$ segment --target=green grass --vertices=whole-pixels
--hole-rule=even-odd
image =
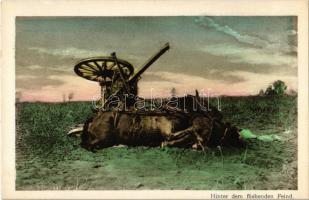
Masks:
[[[266,142],[252,141],[246,149],[224,148],[208,149],[206,153],[185,149],[172,148],[124,147],[114,147],[100,150],[95,153],[87,151],[80,147],[80,138],[68,137],[66,134],[74,124],[82,123],[92,115],[90,102],[76,102],[56,104],[44,103],[23,103],[17,104],[16,163],[16,190],[77,189],[201,189],[205,190],[222,189],[297,189],[297,176],[296,139],[297,101],[296,97],[285,96],[280,98],[272,97],[253,97],[224,97],[221,102],[224,119],[241,128],[248,128],[258,135],[267,134],[279,134],[283,141]]]

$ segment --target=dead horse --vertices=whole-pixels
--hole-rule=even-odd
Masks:
[[[109,147],[121,144],[131,146],[149,146],[153,147],[158,146],[164,147],[165,146],[189,148],[197,148],[204,149],[204,147],[227,146],[243,147],[244,143],[241,138],[239,132],[240,130],[234,126],[232,126],[228,123],[225,123],[204,113],[193,113],[185,115],[184,113],[176,114],[161,114],[157,113],[153,114],[133,112],[99,111],[95,116],[86,122],[83,129],[81,146],[87,149],[91,150]]]

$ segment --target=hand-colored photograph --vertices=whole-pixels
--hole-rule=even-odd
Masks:
[[[15,188],[19,191],[30,190],[298,190],[297,140],[298,56],[298,16],[135,16],[107,17],[16,17],[15,23],[15,82],[16,134],[15,138],[16,170]]]

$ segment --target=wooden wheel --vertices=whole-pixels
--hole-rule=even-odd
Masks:
[[[77,75],[82,77],[88,80],[100,82],[102,84],[104,84],[113,80],[115,73],[116,75],[119,71],[118,65],[121,68],[125,77],[127,78],[131,76],[133,74],[134,70],[133,66],[128,62],[117,58],[118,66],[117,66],[116,61],[114,57],[94,57],[92,58],[88,58],[80,61],[75,65],[74,70]]]

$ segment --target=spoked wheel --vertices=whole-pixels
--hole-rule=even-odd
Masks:
[[[95,57],[93,58],[88,58],[80,61],[75,65],[74,70],[76,74],[86,79],[99,82],[102,84],[113,81],[113,77],[119,70],[118,66],[121,68],[123,72],[126,77],[129,77],[133,74],[134,70],[133,66],[128,62],[120,59],[117,59],[118,65],[117,67],[116,61],[114,57]]]

